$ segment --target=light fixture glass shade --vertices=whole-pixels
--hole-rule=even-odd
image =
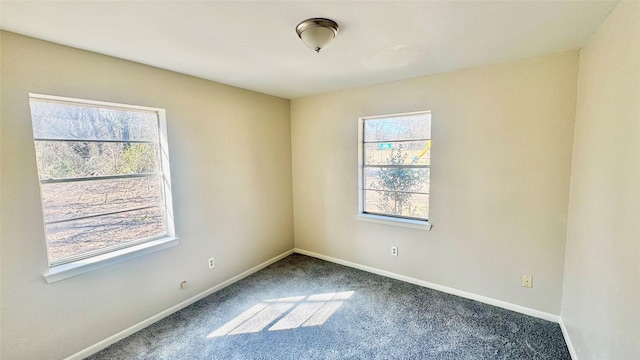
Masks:
[[[301,33],[300,37],[307,47],[317,52],[329,45],[329,43],[335,38],[334,32],[330,29],[322,27],[314,27],[306,30]]]
[[[296,28],[296,31],[299,37],[300,37],[307,47],[317,52],[328,46],[330,42],[334,39],[338,32],[338,24],[333,20],[321,18],[313,18],[302,21]]]

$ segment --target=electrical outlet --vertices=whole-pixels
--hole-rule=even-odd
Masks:
[[[185,280],[180,283],[180,288],[182,289],[186,289],[189,285],[189,283]]]
[[[533,286],[533,276],[531,275],[526,275],[526,274],[522,276],[522,285],[523,287],[532,288]]]
[[[208,259],[208,265],[209,269],[211,269],[215,267],[215,261],[214,257],[212,257]]]
[[[391,255],[394,256],[398,256],[398,247],[396,246],[391,246]]]

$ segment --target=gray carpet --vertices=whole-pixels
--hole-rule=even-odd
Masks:
[[[90,357],[91,359],[373,359],[571,359],[558,324],[448,294],[297,254],[294,254],[142,330]]]

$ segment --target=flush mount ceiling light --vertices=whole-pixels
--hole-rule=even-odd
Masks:
[[[329,44],[336,36],[339,30],[338,24],[333,20],[322,18],[310,18],[299,23],[296,27],[296,32],[305,44],[305,45],[318,53],[322,49],[329,45]]]

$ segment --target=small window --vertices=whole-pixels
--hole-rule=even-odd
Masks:
[[[429,212],[431,127],[431,112],[414,113],[360,118],[359,129],[359,211],[361,215],[370,215],[387,220],[395,220],[418,224],[428,224]]]
[[[154,240],[174,236],[167,143],[164,110],[125,105],[31,94],[30,103],[46,241],[50,268],[112,252]]]

